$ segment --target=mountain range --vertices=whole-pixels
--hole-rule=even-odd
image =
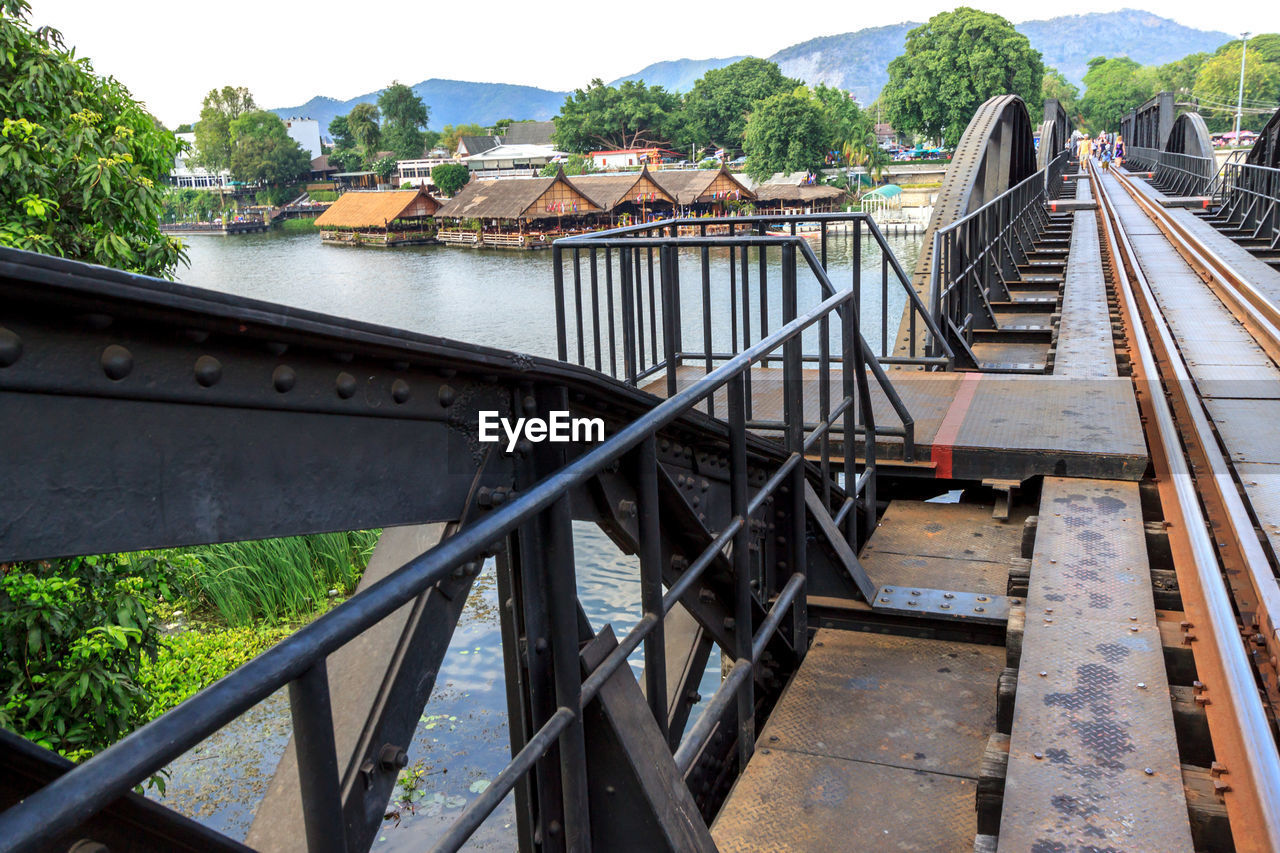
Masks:
[[[1143,64],[1163,64],[1196,52],[1210,52],[1234,37],[1224,32],[1198,30],[1145,11],[1124,9],[1115,12],[1080,14],[1026,22],[1016,26],[1042,54],[1046,66],[1053,66],[1080,87],[1089,59],[1095,56],[1127,56]],[[907,22],[817,38],[787,47],[771,56],[785,74],[811,84],[824,83],[852,91],[864,104],[873,101],[886,83],[888,62],[902,53],[907,33],[920,24]],[[489,125],[503,118],[546,120],[556,115],[569,93],[521,85],[473,82],[431,78],[411,86],[430,108],[432,128],[468,123]],[[741,56],[708,59],[685,59],[657,62],[611,83],[637,79],[675,91],[687,92],[706,71],[736,62]],[[371,92],[343,101],[319,95],[302,105],[272,110],[282,117],[309,117],[319,120],[323,133],[333,117],[347,113],[356,103],[375,101],[379,92]]]

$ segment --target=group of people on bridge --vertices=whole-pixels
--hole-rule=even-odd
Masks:
[[[1071,139],[1071,146],[1076,149],[1081,163],[1087,163],[1091,155],[1099,160],[1104,170],[1109,170],[1110,164],[1113,160],[1118,163],[1123,162],[1125,147],[1123,139],[1119,134],[1102,131],[1094,139],[1078,130],[1074,130]]]

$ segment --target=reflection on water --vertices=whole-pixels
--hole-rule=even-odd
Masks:
[[[476,251],[442,247],[408,247],[388,250],[321,247],[318,236],[269,234],[189,237],[190,268],[178,273],[184,283],[418,332],[555,357],[555,324],[549,253]],[[411,767],[422,773],[416,792],[397,791],[374,847],[390,851],[416,851],[426,848],[507,763],[509,756],[504,677],[494,568],[491,560],[477,580],[409,750]],[[289,735],[287,695],[281,691],[174,764],[165,803],[241,840]],[[597,630],[610,623],[620,638],[640,620],[638,560],[622,553],[595,525],[575,522],[575,551],[582,606]],[[878,342],[880,253],[864,243],[863,328],[873,346]],[[471,840],[473,849],[511,849],[514,839],[511,797]],[[713,255],[713,344],[728,344],[728,272]],[[849,286],[852,240],[837,236],[831,239],[829,265],[836,286]],[[892,237],[889,241],[907,272],[913,268],[920,244],[919,237]],[[781,325],[777,268],[769,272],[771,329]],[[713,653],[699,692],[709,698],[719,681],[720,657]],[[697,254],[683,253],[682,280],[698,284]],[[817,284],[800,276],[801,308],[817,301]],[[701,340],[700,313],[696,306],[685,318],[686,336]],[[904,296],[891,290],[889,334],[894,332]],[[640,651],[631,660],[633,672],[641,674]],[[758,331],[759,306],[753,306],[753,326]]]

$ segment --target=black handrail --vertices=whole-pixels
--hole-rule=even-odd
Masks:
[[[1215,196],[1217,205],[1209,218],[1215,225],[1229,229],[1242,236],[1260,242],[1259,248],[1265,251],[1274,251],[1280,248],[1280,168],[1240,162],[1229,162],[1224,165],[1221,175],[1221,188]]]
[[[975,210],[935,232],[930,292],[931,312],[957,350],[972,368],[979,365],[972,348],[975,329],[997,329],[998,323],[992,301],[1010,299],[1009,284],[1019,278],[1019,265],[1025,264],[1036,240],[1044,231],[1049,221],[1046,205],[1046,188],[1050,170],[1064,170],[1069,153],[1063,152],[1045,169],[1034,173]]]
[[[807,633],[804,598],[805,578],[805,485],[816,476],[804,457],[816,440],[823,446],[820,470],[827,508],[837,505],[842,531],[856,553],[860,524],[875,524],[875,427],[855,290],[832,292],[819,304],[801,313],[796,303],[795,253],[817,261],[801,237],[767,238],[784,253],[784,325],[624,426],[611,437],[522,490],[516,498],[480,518],[226,676],[0,814],[0,838],[10,850],[37,850],[50,826],[70,827],[88,818],[280,688],[289,685],[301,769],[313,775],[304,788],[304,822],[314,849],[342,844],[333,834],[332,809],[341,771],[332,760],[332,723],[323,702],[310,701],[325,692],[327,657],[435,585],[463,572],[472,574],[495,543],[531,524],[546,532],[553,557],[546,583],[553,600],[552,629],[556,707],[485,793],[472,803],[436,848],[455,851],[540,757],[558,742],[564,779],[566,838],[587,832],[582,739],[583,710],[609,678],[625,666],[627,655],[656,630],[679,597],[731,542],[736,597],[735,677],[718,691],[731,691],[713,701],[717,709],[737,698],[740,733],[754,731],[751,668],[788,613],[795,646],[802,655]],[[689,414],[727,385],[728,419],[725,430],[733,498],[733,520],[709,543],[665,596],[644,601],[644,618],[584,680],[576,654],[576,603],[568,493],[627,457],[639,459],[642,480],[657,471],[656,434]],[[751,368],[783,349],[786,460],[766,482],[749,491],[746,385]],[[820,425],[805,436],[800,343],[803,332],[834,320],[841,323],[839,352],[843,397],[834,407],[824,394]],[[787,557],[793,574],[783,588],[752,590],[749,566],[748,521],[772,498],[791,524]],[[826,439],[838,417],[847,436],[864,435],[864,467],[859,475],[851,447],[844,455],[841,476],[832,476]],[[657,489],[639,489],[640,518],[657,518]],[[687,735],[681,754],[687,755],[709,731],[707,721]],[[765,604],[774,595],[772,609],[753,633],[754,603]],[[641,571],[651,585],[658,566],[642,552]],[[646,666],[664,666],[661,646],[646,656]],[[850,511],[860,500],[863,513]],[[739,746],[749,756],[749,741]]]
[[[862,212],[778,216],[752,216],[670,219],[562,238],[553,245],[559,358],[601,371],[635,386],[657,377],[665,377],[665,392],[669,397],[678,385],[681,366],[698,364],[707,373],[751,343],[753,322],[759,338],[767,337],[770,314],[768,251],[772,248],[796,245],[825,298],[837,293],[827,271],[829,226],[843,223],[852,230],[853,261],[850,287],[863,317],[861,256],[863,227],[881,250],[879,353],[863,340],[864,359],[900,423],[876,426],[877,435],[903,438],[905,460],[914,460],[914,419],[883,368],[887,364],[943,369],[952,365],[954,354],[873,220]],[[682,298],[678,249],[699,249],[700,326],[684,328],[682,308],[695,297]],[[888,305],[891,279],[905,291],[912,338],[907,356],[890,356]],[[710,277],[712,248],[727,248],[729,276],[728,305],[713,309]],[[818,352],[801,352],[800,361],[824,368],[831,337],[825,323],[817,334]],[[756,408],[750,376],[746,388],[749,428],[764,431],[782,431],[783,422],[751,417]],[[730,317],[730,344],[727,350],[713,346],[712,314]],[[927,330],[931,355],[916,353],[916,321]],[[817,252],[808,240],[795,241],[799,226],[817,227]],[[771,226],[789,228],[792,235],[767,233]],[[793,255],[791,265],[783,264],[782,275],[795,275]],[[751,287],[751,261],[756,265],[755,288]],[[765,367],[782,359],[772,356],[761,361]],[[686,333],[700,336],[700,342],[686,342]],[[708,413],[715,416],[714,401],[708,401]],[[583,278],[584,260],[590,274]]]

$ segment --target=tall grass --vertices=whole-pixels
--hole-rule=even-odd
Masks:
[[[379,531],[355,531],[211,545],[185,551],[186,585],[188,594],[213,608],[228,625],[236,627],[263,621],[273,624],[299,620],[313,613],[334,589],[343,595],[353,592],[377,542]]]

